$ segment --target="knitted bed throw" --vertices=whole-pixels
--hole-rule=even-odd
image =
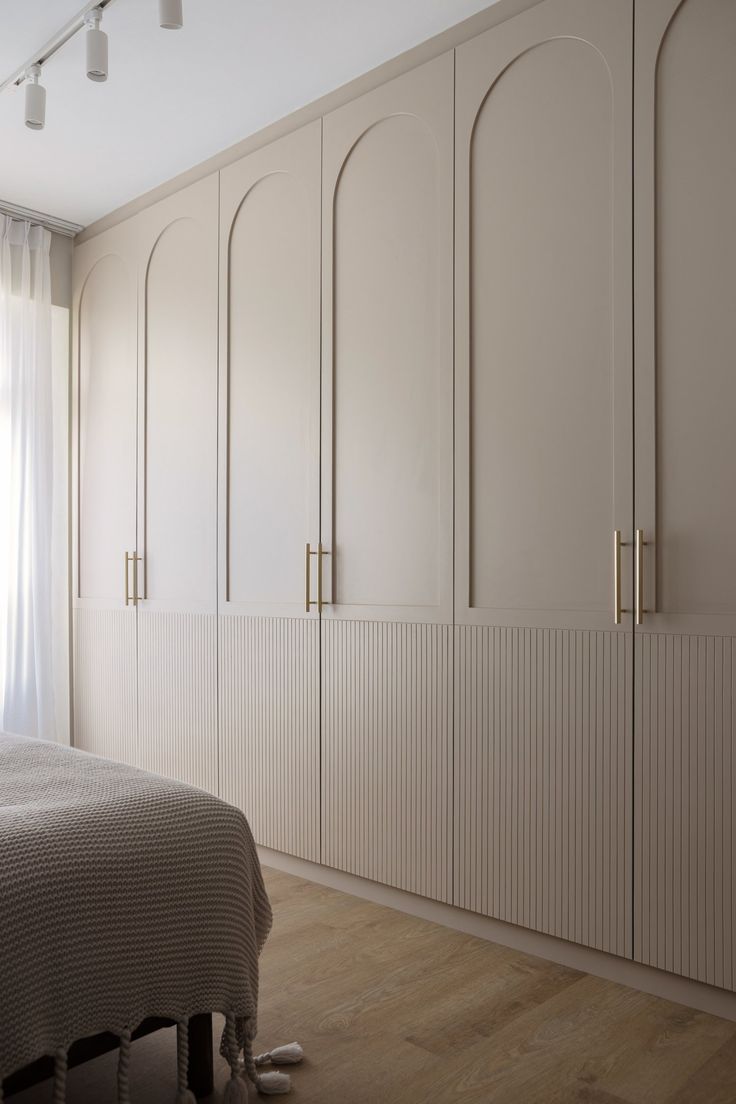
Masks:
[[[77,1039],[109,1031],[121,1038],[117,1092],[119,1104],[127,1104],[131,1032],[147,1017],[167,1017],[178,1023],[179,1102],[194,1101],[187,1089],[186,1022],[195,1014],[218,1011],[227,1017],[222,1049],[232,1068],[231,1099],[248,1099],[241,1070],[259,1084],[250,1044],[256,1033],[259,953],[271,926],[271,912],[252,835],[243,813],[213,796],[183,784],[55,744],[0,734],[0,1098],[2,1078],[44,1055],[55,1056],[54,1104],[64,1102],[67,1048]]]

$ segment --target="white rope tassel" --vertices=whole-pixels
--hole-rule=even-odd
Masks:
[[[178,1090],[176,1104],[197,1104],[195,1096],[188,1087],[189,1057],[188,1021],[182,1021],[177,1024],[177,1066]]]
[[[117,1084],[118,1104],[130,1104],[129,1079],[129,1073],[131,1049],[131,1031],[127,1028],[120,1036],[117,1075]]]
[[[251,1040],[246,1037],[244,1047],[244,1065],[247,1076],[256,1087],[259,1093],[266,1095],[279,1095],[289,1093],[291,1089],[291,1079],[289,1075],[278,1071],[270,1071],[259,1075],[256,1067],[256,1063],[253,1057]]]
[[[257,1067],[270,1063],[274,1065],[286,1065],[297,1064],[302,1061],[304,1052],[302,1047],[297,1041],[292,1043],[277,1047],[270,1051],[254,1057],[254,1064]]]
[[[53,1104],[65,1104],[66,1100],[66,1086],[68,1062],[67,1053],[65,1048],[58,1048],[55,1054],[53,1098]]]
[[[239,1060],[239,1049],[236,1032],[234,1016],[228,1015],[226,1019],[224,1038],[227,1059],[231,1072],[231,1076],[226,1085],[223,1096],[223,1104],[248,1104],[248,1094],[247,1087],[240,1075]]]

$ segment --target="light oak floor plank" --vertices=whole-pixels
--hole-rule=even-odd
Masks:
[[[264,871],[275,914],[274,928],[263,954],[258,1049],[297,1039],[305,1046],[306,1062],[292,1071],[294,1104],[635,1104],[732,1104],[736,1099],[736,1024],[442,927],[276,871]],[[131,1069],[134,1104],[173,1104],[175,1093],[174,1033],[161,1032],[135,1044]],[[114,1060],[109,1055],[69,1074],[69,1104],[114,1104]],[[48,1084],[15,1097],[15,1104],[40,1104],[50,1099]],[[218,1058],[217,1085],[221,1093],[228,1071]]]

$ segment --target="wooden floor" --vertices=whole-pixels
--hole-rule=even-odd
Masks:
[[[263,954],[259,1050],[298,1038],[308,1059],[292,1071],[294,1103],[308,1104],[733,1104],[736,1099],[736,1024],[512,951],[275,871],[265,871],[275,915],[274,930]],[[134,1045],[131,1069],[134,1104],[173,1104],[175,1093],[173,1032],[162,1032]],[[69,1073],[69,1104],[114,1104],[114,1063],[109,1056]],[[37,1104],[50,1100],[48,1084],[13,1098],[15,1104]],[[228,1070],[219,1064],[217,1086],[223,1086]]]

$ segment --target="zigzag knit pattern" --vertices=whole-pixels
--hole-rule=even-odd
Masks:
[[[122,1041],[118,1081],[120,1103],[127,1104],[131,1033],[146,1017],[167,1017],[179,1023],[178,1071],[179,1099],[188,1100],[184,1075],[187,1058],[184,1025],[195,1014],[220,1011],[236,1029],[238,1050],[248,1052],[256,1031],[259,954],[271,926],[271,913],[250,828],[241,812],[204,791],[51,743],[0,734],[0,1080],[45,1054],[55,1056],[54,1104],[64,1104],[67,1050],[73,1041],[102,1032],[114,1032]]]

